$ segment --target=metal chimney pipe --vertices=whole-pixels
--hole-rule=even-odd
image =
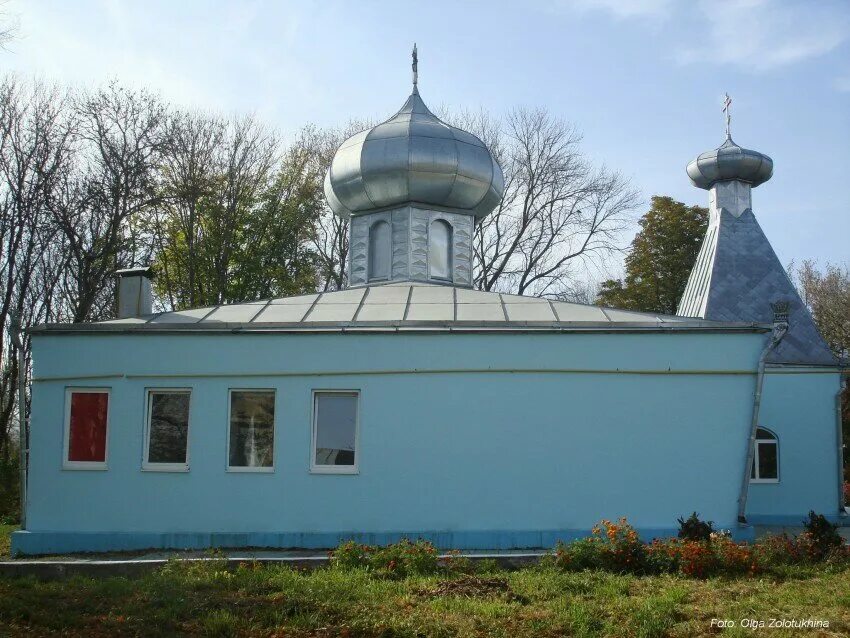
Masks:
[[[131,268],[119,270],[115,273],[119,277],[118,288],[118,318],[126,318],[143,316],[152,314],[152,292],[151,288],[152,274],[151,268],[149,267]]]

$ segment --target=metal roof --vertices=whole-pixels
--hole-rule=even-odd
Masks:
[[[710,224],[678,309],[679,315],[703,318],[718,321],[741,321],[774,322],[774,311],[772,304],[781,303],[788,304],[788,330],[776,349],[769,356],[767,362],[815,365],[835,365],[837,361],[818,331],[810,314],[750,209],[737,216],[725,209],[720,210]]]
[[[734,179],[746,182],[755,187],[769,180],[773,172],[773,160],[768,156],[757,151],[743,148],[736,144],[730,136],[721,146],[716,149],[701,154],[687,165],[686,171],[692,183],[699,188],[710,189],[715,182]]]
[[[343,217],[409,202],[470,211],[476,217],[486,216],[498,205],[504,190],[504,178],[500,167],[483,142],[474,135],[444,123],[428,110],[415,87],[413,92],[399,111],[390,119],[372,128],[358,133],[344,142],[336,152],[325,178],[324,189],[329,204],[335,213]]]
[[[715,322],[698,319],[622,310],[522,296],[417,282],[395,282],[323,293],[318,293],[253,302],[160,313],[153,315],[82,324],[49,324],[30,329],[34,333],[90,332],[205,331],[342,331],[362,330],[423,331],[615,331],[625,330],[648,331],[691,330],[766,330],[767,326],[744,322]]]

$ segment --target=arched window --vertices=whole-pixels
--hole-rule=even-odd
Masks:
[[[378,221],[371,226],[369,232],[368,281],[388,280],[390,276],[391,260],[391,231],[390,224],[385,221]]]
[[[764,428],[758,428],[756,436],[753,465],[751,475],[751,481],[756,482],[778,482],[779,478],[778,469],[779,460],[778,449],[778,440],[775,434]]]
[[[452,280],[452,227],[446,222],[442,220],[436,220],[431,225],[429,237],[429,277],[435,279],[448,280]]]

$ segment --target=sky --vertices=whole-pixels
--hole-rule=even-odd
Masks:
[[[737,144],[769,154],[776,163],[772,180],[753,191],[754,211],[783,263],[811,258],[820,262],[850,263],[850,71],[850,0],[628,0],[422,1],[418,2],[238,0],[8,0],[2,10],[18,24],[18,36],[0,56],[0,71],[93,87],[112,79],[155,90],[177,105],[226,113],[252,113],[290,137],[303,125],[338,126],[356,118],[386,119],[399,108],[410,92],[410,48],[418,43],[420,93],[431,108],[483,108],[499,115],[516,106],[544,107],[583,131],[583,150],[597,162],[629,176],[647,203],[653,194],[669,195],[688,204],[707,205],[707,192],[691,187],[684,170],[689,160],[723,142],[725,122],[721,109],[724,92],[732,96],[732,133]]]

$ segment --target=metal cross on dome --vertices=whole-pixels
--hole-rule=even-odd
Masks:
[[[416,89],[418,82],[418,62],[417,47],[415,42],[412,53],[412,63],[413,81],[413,85]]]
[[[731,108],[732,100],[728,93],[725,93],[725,97],[722,110],[726,115],[726,134],[727,138],[731,138]]]

